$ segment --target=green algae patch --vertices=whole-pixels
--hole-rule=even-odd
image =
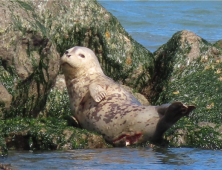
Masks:
[[[154,86],[155,95],[152,100],[154,104],[158,105],[164,103],[171,103],[175,101],[180,101],[187,105],[195,105],[196,109],[190,114],[188,118],[183,118],[173,127],[167,132],[165,138],[169,139],[172,145],[176,146],[197,147],[212,149],[217,149],[221,148],[221,135],[215,128],[209,127],[200,127],[196,125],[201,122],[210,123],[214,123],[219,127],[222,121],[222,109],[220,106],[222,99],[222,92],[220,87],[222,86],[222,76],[221,67],[222,69],[221,51],[211,44],[191,32],[186,31],[182,31],[175,34],[166,44],[161,47],[154,53],[157,61],[155,69],[158,71],[156,75],[157,82],[157,86]]]
[[[219,40],[215,42],[214,45],[215,47],[220,49],[221,51],[222,49],[222,40]]]
[[[67,121],[63,119],[52,118],[52,117],[46,119],[44,118],[39,119],[21,118],[18,117],[16,118],[4,120],[0,120],[1,129],[0,134],[5,141],[1,140],[1,150],[7,149],[13,149],[36,150],[44,150],[65,149],[89,148],[102,147],[108,147],[103,138],[99,135],[85,130],[67,126]]]
[[[193,48],[192,44],[188,44],[190,47],[187,53],[181,53],[180,48],[179,50],[175,49],[174,51],[176,51],[175,55],[171,55],[168,62],[165,67],[169,67],[170,71],[165,77],[167,79],[163,79],[162,92],[160,92],[156,104],[165,103],[170,103],[174,101],[180,101],[188,105],[189,104],[195,105],[196,107],[195,111],[191,114],[189,118],[196,122],[206,122],[221,123],[222,119],[220,103],[222,99],[222,92],[220,87],[222,86],[222,61],[219,56],[220,56],[220,51],[216,49],[210,44],[205,41],[197,37],[199,48],[195,47],[198,52],[193,52],[193,56],[190,55]],[[174,58],[172,62],[171,58]]]
[[[207,149],[221,149],[222,147],[222,134],[221,132],[222,126],[217,124],[206,122],[196,123],[189,120],[185,118],[186,119],[181,119],[179,122],[166,132],[165,137],[165,138],[169,141],[168,146],[179,147],[193,147]]]
[[[8,148],[7,148],[4,136],[0,135],[0,158],[6,156],[7,156],[8,152]]]

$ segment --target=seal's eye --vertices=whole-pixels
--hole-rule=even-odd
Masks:
[[[79,54],[80,57],[85,58],[85,55],[81,54]]]

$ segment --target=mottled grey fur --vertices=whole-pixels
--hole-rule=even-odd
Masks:
[[[90,49],[83,47],[73,47],[64,54],[61,59],[61,64],[65,77],[71,105],[71,108],[73,115],[79,123],[80,127],[88,130],[95,131],[103,135],[107,142],[117,146],[127,145],[149,141],[157,143],[161,141],[164,132],[168,129],[182,117],[187,115],[196,107],[192,106],[186,106],[179,102],[175,102],[171,104],[166,104],[159,106],[143,106],[128,92],[104,74],[94,53]]]

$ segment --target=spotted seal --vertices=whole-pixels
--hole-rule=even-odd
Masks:
[[[181,117],[186,116],[196,107],[192,106],[188,106],[184,105],[180,102],[175,102],[171,104],[166,104],[159,106],[142,106],[133,95],[126,91],[118,84],[104,74],[96,57],[93,51],[85,47],[76,46],[67,50],[61,58],[61,65],[65,78],[71,105],[71,110],[80,127],[91,131],[95,131],[103,135],[106,141],[116,146],[128,145],[150,141],[156,143],[160,142],[165,131],[178,121]]]

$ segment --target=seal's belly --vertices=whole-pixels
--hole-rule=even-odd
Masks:
[[[108,96],[107,100],[97,103],[92,100],[88,100],[85,104],[84,110],[80,114],[79,112],[80,117],[78,120],[82,128],[98,132],[104,136],[106,140],[111,142],[123,135],[132,135],[136,134],[141,133],[148,135],[148,136],[153,134],[155,130],[156,125],[159,119],[159,116],[155,110],[155,108],[151,106],[144,106],[132,104],[131,102],[122,100],[117,100],[113,103],[113,97],[110,101]]]

